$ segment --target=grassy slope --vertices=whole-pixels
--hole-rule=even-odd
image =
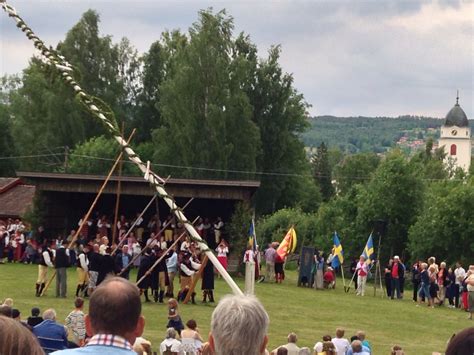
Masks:
[[[256,293],[265,306],[271,318],[269,334],[269,350],[285,342],[287,333],[294,330],[299,336],[298,345],[311,347],[325,334],[334,335],[335,327],[342,326],[346,328],[346,336],[350,337],[357,329],[365,330],[375,354],[387,354],[392,344],[401,344],[408,354],[429,354],[433,351],[443,351],[447,340],[453,333],[474,324],[467,320],[467,314],[457,310],[447,309],[428,309],[424,307],[415,307],[410,299],[402,301],[391,301],[377,297],[372,297],[374,288],[370,288],[369,295],[363,298],[355,297],[353,293],[345,294],[341,288],[335,291],[318,291],[296,287],[296,272],[289,272],[288,278],[283,285],[265,284],[257,284]],[[49,307],[55,308],[58,313],[59,320],[63,320],[72,307],[73,297],[66,299],[55,299],[53,286],[46,297],[38,298],[34,297],[34,285],[37,274],[37,267],[29,265],[9,265],[0,265],[0,301],[9,296],[14,299],[14,306],[22,311],[22,317],[26,318],[32,307],[39,306],[42,311]],[[147,321],[145,337],[152,341],[153,349],[157,348],[163,336],[167,319],[166,305],[154,304],[144,304],[143,312]],[[208,334],[211,314],[214,306],[197,304],[199,305],[180,305],[180,314],[184,321],[193,318],[197,320],[199,328],[204,336]],[[216,280],[216,293],[218,297],[231,291],[222,280]],[[75,291],[76,274],[74,270],[69,269],[69,295]],[[237,279],[238,284],[242,287],[243,280]]]

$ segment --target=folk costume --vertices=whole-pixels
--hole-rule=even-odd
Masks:
[[[212,304],[214,301],[214,297],[213,293],[214,289],[214,267],[212,263],[208,260],[203,270],[202,277],[202,283],[201,288],[203,292],[203,303],[207,302],[207,298]]]
[[[151,273],[151,286],[155,302],[163,303],[163,299],[165,292],[166,287],[169,282],[168,277],[166,262],[167,257],[165,255],[157,265]],[[152,265],[160,258],[163,256],[164,251],[155,246],[154,250],[154,254],[152,254]]]
[[[48,245],[43,251],[40,256],[40,261],[38,267],[38,278],[36,284],[36,297],[39,297],[43,291],[46,283],[48,267],[54,268],[53,260],[55,255]]]
[[[85,296],[87,292],[87,287],[89,280],[88,274],[89,270],[89,261],[86,253],[87,251],[87,246],[85,250],[81,251],[76,261],[76,270],[78,279],[76,291],[76,297]]]
[[[141,282],[137,284],[138,288],[140,289],[140,293],[145,295],[145,301],[150,302],[148,295],[148,290],[151,286],[151,275],[147,273],[153,263],[153,259],[149,252],[150,251],[145,251],[140,263],[137,276],[137,281],[141,279],[144,275],[145,276]]]
[[[254,293],[255,281],[255,256],[253,251],[251,248],[247,249],[244,255],[243,261],[245,264],[245,293],[249,295],[253,295]]]
[[[178,294],[178,301],[184,301],[189,290],[192,284],[192,278],[195,273],[200,269],[201,264],[193,260],[192,254],[187,251],[180,252],[179,262],[180,282],[180,290]],[[195,294],[193,291],[192,298],[192,303],[195,303]]]

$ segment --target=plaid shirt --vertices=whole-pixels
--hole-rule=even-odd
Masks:
[[[110,346],[119,348],[127,350],[133,351],[131,344],[128,341],[122,337],[117,335],[107,334],[95,334],[89,341],[86,346],[100,345],[103,346]]]

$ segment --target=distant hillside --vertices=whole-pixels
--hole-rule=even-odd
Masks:
[[[439,118],[408,116],[401,116],[396,118],[384,117],[348,117],[319,116],[309,119],[311,125],[310,129],[305,133],[301,137],[307,147],[315,147],[319,145],[324,141],[330,148],[338,148],[343,151],[352,153],[361,152],[373,152],[380,153],[400,143],[407,145],[402,147],[410,150],[417,147],[422,144],[427,137],[431,136],[437,139],[439,136],[439,128],[442,124],[444,120]]]

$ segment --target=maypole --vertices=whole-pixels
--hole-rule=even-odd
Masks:
[[[201,250],[205,252],[209,259],[223,277],[236,295],[244,295],[231,277],[218,261],[216,257],[202,239],[175,202],[172,196],[168,195],[164,187],[165,180],[150,170],[150,162],[144,163],[129,145],[122,136],[117,124],[113,113],[107,105],[101,100],[86,93],[74,79],[74,69],[63,57],[52,48],[48,48],[17,13],[16,9],[7,3],[6,0],[0,0],[0,4],[5,12],[15,21],[17,26],[27,37],[48,61],[50,65],[57,69],[63,79],[73,90],[78,101],[95,117],[101,121],[109,132],[127,155],[130,161],[135,164],[144,176],[144,179],[148,181],[156,190],[158,194],[167,204],[178,220],[184,225],[190,236],[198,245]]]

